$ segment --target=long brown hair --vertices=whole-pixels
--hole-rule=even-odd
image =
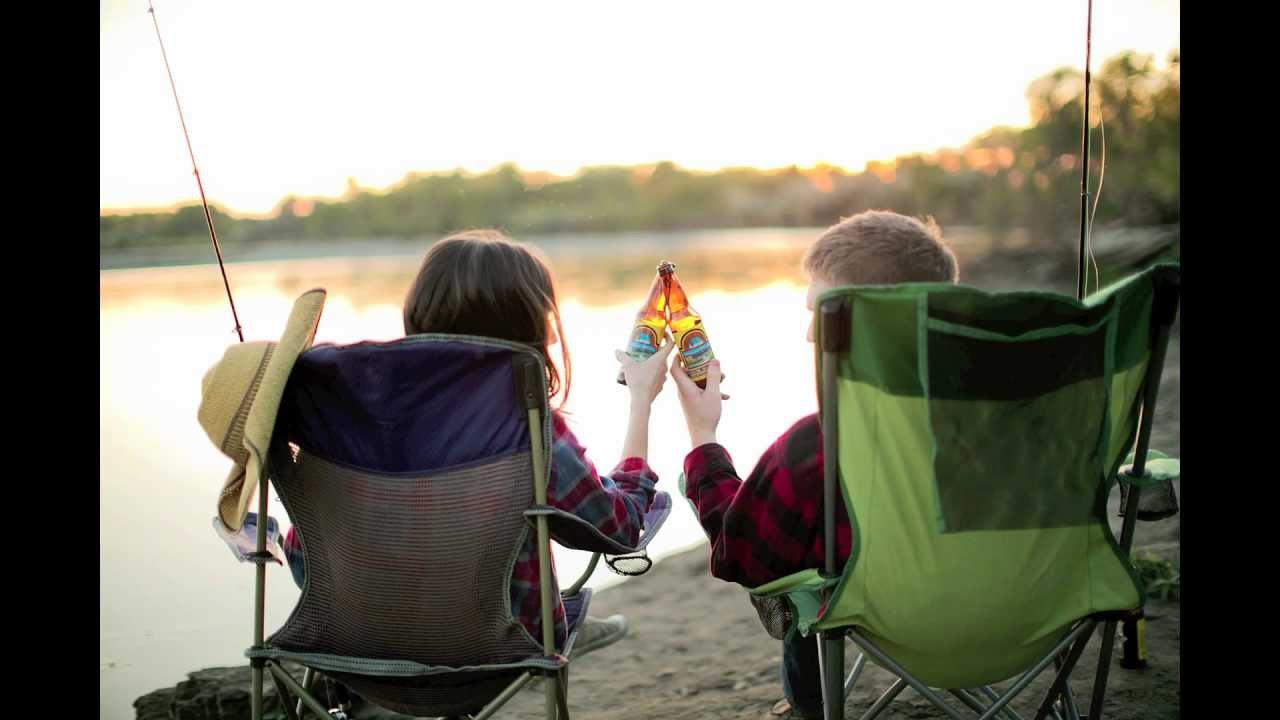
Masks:
[[[531,345],[542,354],[547,370],[549,396],[560,394],[560,407],[567,401],[571,379],[571,364],[560,317],[553,278],[549,267],[531,248],[516,242],[498,230],[467,230],[442,239],[430,248],[404,302],[403,315],[405,334],[440,333],[477,335],[508,340]],[[563,382],[549,354],[548,316],[553,318],[561,349],[561,361],[564,374]]]

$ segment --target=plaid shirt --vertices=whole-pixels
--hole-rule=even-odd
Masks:
[[[604,534],[621,543],[631,546],[638,542],[645,516],[655,495],[657,476],[643,459],[636,457],[625,458],[606,476],[601,477],[559,412],[553,412],[552,466],[548,484],[548,504],[588,521]],[[538,558],[535,533],[530,532],[516,560],[510,584],[510,604],[516,618],[537,643],[541,644],[541,626]],[[303,552],[292,527],[283,545],[295,579],[301,588],[303,580]],[[553,589],[553,596],[557,601],[553,611],[556,643],[561,648],[568,637],[566,620],[557,585]]]
[[[799,420],[767,449],[745,482],[739,478],[726,448],[713,442],[695,448],[685,457],[686,495],[696,509],[699,520],[711,542],[710,567],[714,577],[753,588],[803,569],[824,567],[824,553],[822,509],[823,479],[823,454],[817,414]],[[838,498],[836,540],[837,560],[843,564],[850,554],[851,534],[842,499]]]

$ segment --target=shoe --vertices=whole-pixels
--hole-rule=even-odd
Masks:
[[[784,698],[780,700],[772,707],[768,716],[769,720],[823,720],[823,716],[820,709],[816,714],[807,714],[799,712],[791,705],[790,701]]]
[[[604,619],[599,619],[589,616],[583,620],[578,630],[577,638],[572,650],[574,658],[614,643],[626,635],[628,628],[627,619],[622,615],[614,615]]]

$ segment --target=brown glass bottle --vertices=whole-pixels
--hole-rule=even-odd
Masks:
[[[668,322],[676,344],[676,349],[680,354],[681,362],[686,374],[701,388],[705,388],[709,363],[715,358],[700,315],[690,306],[687,295],[675,274],[673,265],[672,272],[665,278],[668,284],[667,295]]]
[[[667,287],[666,278],[674,272],[674,264],[664,261],[658,265],[656,274],[644,305],[637,313],[625,352],[637,361],[643,361],[656,352],[666,332],[667,324],[666,310],[667,304]],[[619,384],[626,384],[624,374],[620,371],[616,379]]]

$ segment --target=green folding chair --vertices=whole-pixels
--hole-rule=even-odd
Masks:
[[[899,677],[864,715],[875,718],[908,685],[954,719],[967,709],[982,718],[1018,716],[1008,704],[1051,664],[1057,671],[1035,717],[1082,718],[1067,681],[1095,628],[1103,628],[1101,650],[1087,718],[1100,719],[1117,621],[1132,620],[1145,604],[1145,592],[1129,556],[1136,521],[1177,512],[1171,481],[1178,477],[1178,462],[1148,449],[1159,382],[1180,293],[1180,266],[1161,263],[1080,300],[1048,292],[990,293],[963,286],[930,283],[835,288],[818,297],[816,350],[825,464],[825,567],[796,573],[749,591],[757,598],[785,597],[797,633],[818,632],[825,718],[843,718],[845,699],[869,659]],[[842,569],[835,558],[836,492],[841,492],[853,533],[852,553]],[[1122,485],[1123,528],[1118,542],[1106,521],[1107,499],[1118,481]],[[846,635],[862,650],[845,680],[843,648]],[[1016,677],[1001,695],[990,685]]]

